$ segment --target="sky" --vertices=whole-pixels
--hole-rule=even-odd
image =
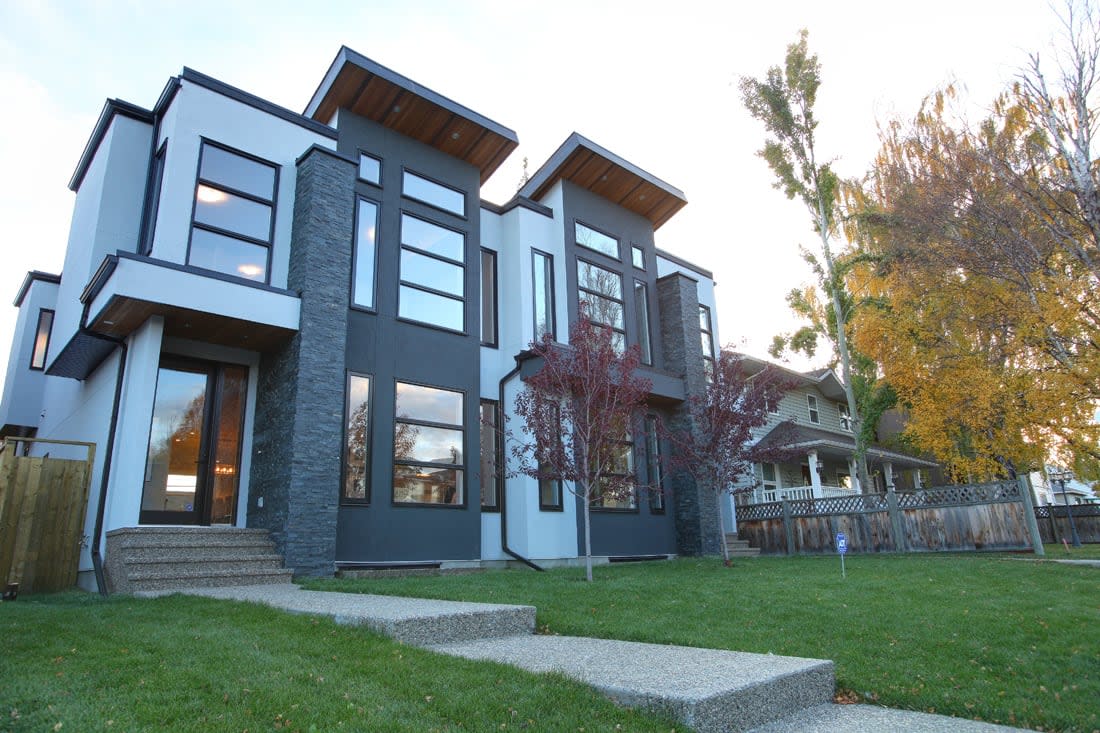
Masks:
[[[843,176],[860,177],[878,149],[877,126],[893,118],[911,118],[922,98],[947,82],[962,82],[978,116],[1035,52],[1047,52],[1061,31],[1057,12],[1040,0],[928,0],[918,3],[847,0],[775,0],[769,3],[710,2],[496,1],[431,2],[359,0],[355,2],[234,2],[130,0],[0,0],[0,159],[0,375],[6,367],[17,310],[9,305],[29,269],[60,273],[75,195],[66,186],[107,97],[151,108],[169,78],[187,66],[296,111],[301,112],[342,44],[518,132],[520,146],[482,189],[482,198],[501,204],[517,190],[526,157],[532,174],[574,130],[685,192],[689,204],[656,233],[657,246],[714,271],[720,342],[763,357],[774,334],[797,327],[783,299],[788,291],[812,280],[797,247],[815,243],[808,213],[772,187],[772,175],[758,155],[765,131],[744,109],[737,87],[741,76],[762,76],[805,27],[823,70],[817,105],[819,151]],[[829,361],[823,351],[814,360],[794,359],[790,365],[803,370]]]

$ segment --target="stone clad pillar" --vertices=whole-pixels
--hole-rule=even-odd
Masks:
[[[267,528],[290,569],[305,575],[331,575],[334,571],[343,432],[346,349],[355,195],[356,161],[314,145],[298,159],[287,289],[301,293],[300,330],[280,347],[262,355],[258,381],[248,515],[248,526]]]
[[[687,400],[672,411],[668,427],[674,432],[695,430],[690,407],[690,396],[704,394],[706,380],[700,335],[699,306],[696,280],[676,271],[657,280],[657,299],[660,316],[660,336],[666,370],[683,376]],[[685,555],[711,555],[720,553],[718,493],[714,487],[700,486],[683,470],[672,475],[672,482],[678,553]]]

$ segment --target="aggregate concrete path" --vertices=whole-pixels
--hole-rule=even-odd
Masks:
[[[536,608],[532,606],[475,603],[305,590],[295,584],[280,584],[214,587],[143,592],[138,595],[163,595],[175,592],[206,597],[254,602],[295,613],[329,616],[339,624],[367,627],[408,644],[422,646],[430,644],[534,633]]]
[[[401,641],[449,655],[507,663],[534,672],[556,671],[591,685],[623,705],[658,710],[688,724],[700,733],[851,733],[903,731],[914,733],[994,733],[1021,730],[956,718],[863,705],[830,705],[834,690],[834,666],[832,661],[577,637],[535,636],[535,608],[531,606],[474,603],[304,590],[293,583],[149,591],[135,594],[146,597],[175,593],[259,603],[290,612],[328,616],[341,624],[367,627]]]

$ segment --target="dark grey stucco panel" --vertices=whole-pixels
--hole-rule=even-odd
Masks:
[[[373,379],[371,422],[370,505],[342,505],[339,509],[336,558],[345,562],[393,562],[479,559],[481,555],[480,500],[478,473],[480,366],[479,280],[480,260],[479,174],[477,168],[342,109],[339,118],[339,150],[356,158],[360,150],[382,159],[381,187],[357,182],[356,193],[380,204],[380,218],[377,236],[375,307],[370,311],[351,308],[347,320],[345,368]],[[464,394],[464,507],[393,505],[392,500],[395,385],[399,380],[459,391]],[[400,264],[400,222],[403,211],[465,234],[465,333],[456,333],[398,319]],[[457,216],[400,195],[403,168],[465,192],[467,217]]]
[[[328,575],[334,571],[338,493],[340,481],[345,374],[344,370],[353,219],[355,164],[321,148],[314,148],[299,160],[287,288],[301,292],[300,330],[285,346],[262,357],[258,387],[249,502],[249,525],[269,528],[288,566],[303,574]]]

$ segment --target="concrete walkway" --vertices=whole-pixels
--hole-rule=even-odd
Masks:
[[[504,663],[535,672],[559,672],[596,688],[621,705],[650,709],[674,717],[702,733],[794,733],[848,733],[864,731],[910,731],[914,733],[988,733],[1020,730],[954,718],[862,705],[832,705],[835,683],[832,661],[588,638],[534,635],[536,608],[529,606],[472,603],[304,590],[294,584],[278,584],[154,591],[137,594],[147,596],[177,593],[259,603],[294,613],[328,616],[340,624],[363,626],[410,644],[453,656]]]

